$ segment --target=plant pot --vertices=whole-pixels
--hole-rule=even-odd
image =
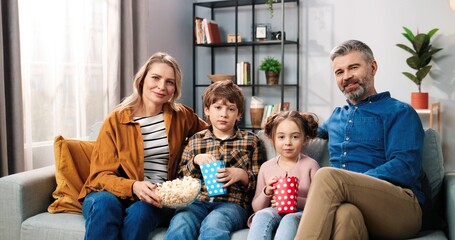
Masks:
[[[278,84],[279,78],[280,73],[278,72],[279,73],[272,71],[265,71],[266,79],[268,85],[274,85]]]
[[[429,96],[427,92],[412,92],[411,95],[411,106],[415,109],[428,109]]]

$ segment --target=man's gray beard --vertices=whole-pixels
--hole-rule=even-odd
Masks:
[[[354,100],[356,101],[361,100],[360,98],[364,95],[365,91],[365,87],[363,86],[361,84],[357,90],[352,92],[346,93],[346,91],[344,91],[345,96],[350,100]]]
[[[364,84],[359,84],[359,88],[357,90],[347,93],[346,93],[345,89],[343,92],[345,95],[349,100],[353,100],[357,102],[364,99],[360,99],[365,96],[363,95],[366,93],[367,89],[369,89],[372,77],[372,76],[369,75],[365,77],[366,78],[362,81],[363,83]]]
[[[364,97],[364,95],[366,91],[369,87],[370,86],[370,82],[369,78],[367,79],[365,79],[364,84],[359,84],[359,88],[357,90],[347,93],[344,90],[343,92],[345,95],[349,100],[353,100],[357,102],[362,100],[364,100],[360,98]]]

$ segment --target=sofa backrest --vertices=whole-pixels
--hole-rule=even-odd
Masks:
[[[436,130],[429,128],[425,132],[424,146],[422,160],[422,166],[428,178],[431,189],[431,193],[433,198],[438,194],[441,188],[443,181],[445,171],[443,166],[444,160],[440,141],[440,137]]]
[[[424,147],[423,151],[422,166],[426,174],[430,184],[432,197],[435,197],[439,192],[441,188],[444,175],[443,159],[442,150],[440,142],[440,138],[436,130],[430,128],[425,131]],[[330,166],[330,160],[327,143],[327,140],[319,138],[312,139],[304,148],[303,152],[317,161],[321,167]],[[259,130],[257,134],[263,142],[266,149],[267,159],[273,158],[276,154],[270,139],[265,135],[263,130]]]
[[[318,162],[321,167],[326,166],[330,166],[329,156],[327,144],[327,140],[319,138],[316,138],[311,140],[306,144],[302,150],[304,154],[314,159]],[[276,154],[275,150],[271,141],[265,134],[263,130],[259,130],[257,134],[264,144],[266,149],[266,155],[267,159],[273,158]]]

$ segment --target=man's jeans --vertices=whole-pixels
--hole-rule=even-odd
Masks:
[[[170,209],[160,209],[148,203],[139,201],[135,202],[127,200],[122,200],[118,198],[113,194],[107,191],[91,192],[85,198],[82,205],[82,212],[86,220],[85,225],[86,230],[85,237],[86,240],[97,240],[138,239],[148,239],[148,235],[164,220],[171,214]]]
[[[287,240],[295,237],[302,213],[302,210],[294,213],[289,213],[285,215],[281,214],[281,216],[274,207],[269,207],[260,210],[255,213],[253,217],[252,223],[248,235],[248,239],[255,240],[261,240],[259,239],[267,240],[271,240],[273,236],[273,232],[276,230],[275,236],[274,240],[281,239]]]
[[[239,205],[234,203],[222,202],[203,202],[196,200],[191,204],[183,209],[178,209],[175,215],[172,219],[169,227],[166,233],[165,239],[169,240],[196,239],[204,240],[207,239],[230,239],[230,234],[235,231],[244,228],[247,220],[247,211]]]

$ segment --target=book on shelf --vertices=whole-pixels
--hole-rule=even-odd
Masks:
[[[213,20],[205,18],[195,17],[195,30],[194,28],[195,33],[196,43],[199,44],[204,44],[221,43],[221,36],[219,28],[217,23]]]
[[[289,110],[290,102],[282,102],[284,103],[279,102],[279,103],[265,105],[264,110],[263,116],[261,124],[261,128],[264,128],[268,118],[269,117],[281,111],[285,111]]]
[[[237,85],[247,85],[251,84],[251,63],[244,61],[237,63],[237,77],[236,82],[237,80]]]
[[[208,39],[207,43],[221,43],[221,37],[218,25],[214,20],[208,20],[207,24],[208,32]]]
[[[203,19],[199,17],[195,17],[195,28],[194,30],[195,34],[196,44],[202,44],[204,43],[204,39],[203,32],[202,23]]]

